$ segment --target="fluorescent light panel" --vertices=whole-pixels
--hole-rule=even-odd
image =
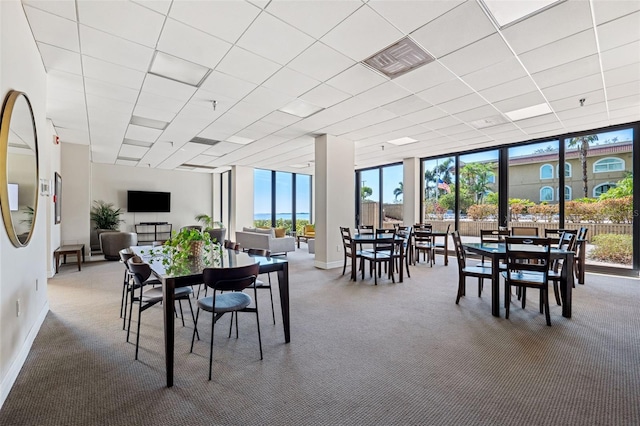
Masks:
[[[301,118],[306,118],[320,111],[324,108],[305,102],[299,99],[297,99],[283,107],[278,110]]]
[[[141,160],[141,158],[128,157],[122,156],[118,156],[117,159],[119,160],[130,161],[134,161],[136,162]]]
[[[409,37],[405,37],[399,41],[370,57],[364,60],[365,64],[377,71],[392,79],[404,74],[417,68],[434,61],[435,59],[420,47]]]
[[[409,137],[405,137],[401,138],[388,141],[388,143],[396,145],[404,145],[413,143],[418,142],[418,141]]]
[[[540,104],[524,108],[504,113],[510,120],[515,121],[526,119],[543,115],[553,112],[547,103]]]
[[[226,139],[227,142],[231,142],[232,143],[245,145],[255,141],[253,140],[255,139],[243,138],[245,137],[235,136],[235,135]]]
[[[163,121],[142,117],[133,115],[130,121],[130,124],[136,125],[144,127],[153,128],[159,130],[165,130],[169,123]]]
[[[155,75],[176,81],[196,87],[199,87],[210,73],[211,69],[156,50],[149,72],[149,73]]]
[[[153,142],[150,142],[137,140],[125,138],[123,141],[123,144],[128,145],[143,147],[150,148],[153,144]]]
[[[520,1],[514,0],[510,1],[500,0],[481,0],[496,23],[502,28],[508,25],[522,20],[565,0],[532,0]]]

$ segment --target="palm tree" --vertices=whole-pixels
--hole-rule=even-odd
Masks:
[[[395,201],[397,202],[398,195],[399,196],[403,194],[403,182],[399,182],[399,187],[395,188],[393,192],[393,193],[395,197]]]
[[[568,147],[575,148],[579,149],[579,157],[581,162],[582,168],[583,194],[585,198],[588,197],[588,186],[587,163],[587,156],[590,142],[597,141],[599,136],[595,135],[587,135],[569,139]]]
[[[366,186],[362,186],[361,189],[361,198],[364,202],[365,199],[366,201],[368,197],[372,195],[373,191],[372,192],[372,188]]]

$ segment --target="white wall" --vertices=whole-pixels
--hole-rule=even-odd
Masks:
[[[231,201],[231,210],[230,225],[228,234],[230,240],[235,240],[235,231],[241,231],[243,227],[248,227],[253,226],[254,206],[254,169],[250,167],[238,166],[232,166]]]
[[[90,151],[89,146],[67,143],[62,143],[61,169],[60,174],[62,179],[61,216],[61,228],[62,244],[85,244],[85,255],[90,255],[90,241],[89,237],[90,221],[90,187],[89,183],[91,176]]]
[[[39,196],[34,234],[28,246],[23,248],[15,248],[10,241],[3,225],[0,231],[0,406],[4,402],[24,362],[48,309],[47,288],[46,284],[48,259],[51,255],[50,246],[59,241],[58,230],[49,220],[50,197]],[[26,92],[31,102],[37,129],[40,160],[39,171],[41,178],[52,178],[54,169],[59,163],[59,149],[51,143],[52,137],[46,119],[46,75],[43,65],[20,2],[16,0],[2,0],[0,4],[0,95],[4,98],[10,89]],[[16,303],[20,299],[21,311],[17,316]]]
[[[420,214],[420,204],[421,200],[420,193],[420,185],[422,181],[420,174],[420,159],[415,157],[411,158],[407,158],[403,160],[403,224],[406,226],[412,226],[416,223],[421,223]]]
[[[90,201],[101,200],[114,203],[115,207],[121,208],[123,213],[121,217],[125,222],[120,226],[120,230],[135,232],[134,224],[142,222],[168,222],[172,224],[175,231],[183,226],[196,224],[194,217],[198,214],[205,214],[212,215],[212,204],[213,180],[210,174],[114,165],[92,163],[91,168],[91,178]],[[158,191],[171,193],[171,213],[127,213],[127,190]],[[63,232],[63,239],[67,238]]]

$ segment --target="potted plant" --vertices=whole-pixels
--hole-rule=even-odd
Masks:
[[[95,229],[104,230],[117,231],[120,223],[125,221],[120,219],[120,209],[116,209],[113,204],[100,200],[95,200],[90,214],[90,218],[94,223]]]
[[[208,232],[185,228],[178,232],[174,231],[170,239],[165,242],[160,249],[162,255],[162,262],[165,267],[166,272],[170,275],[178,275],[183,274],[191,270],[202,269],[212,263],[221,253],[221,246],[213,241]]]
[[[194,217],[198,222],[202,223],[205,231],[210,235],[213,240],[219,243],[223,242],[226,234],[226,230],[223,223],[219,221],[214,221],[210,215],[204,214],[199,214]]]

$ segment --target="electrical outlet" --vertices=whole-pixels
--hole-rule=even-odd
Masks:
[[[16,316],[19,317],[21,313],[20,304],[20,299],[17,299],[16,304]]]

